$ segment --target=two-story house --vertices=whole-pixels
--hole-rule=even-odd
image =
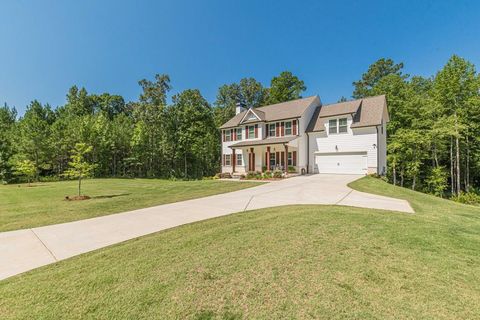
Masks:
[[[289,167],[297,172],[314,173],[328,173],[361,174],[373,173],[384,174],[386,170],[386,124],[389,120],[385,96],[379,96],[322,106],[319,96],[314,96],[257,108],[245,109],[237,105],[236,115],[222,126],[222,172],[243,173],[250,171],[261,171],[278,169],[286,171]]]

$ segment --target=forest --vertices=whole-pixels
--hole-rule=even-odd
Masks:
[[[218,127],[234,115],[236,102],[253,107],[300,98],[306,89],[305,83],[289,71],[284,71],[271,79],[268,87],[253,78],[244,78],[237,83],[225,84],[218,89],[216,99],[211,105],[197,89],[187,89],[168,98],[172,87],[169,75],[157,74],[153,80],[140,80],[141,93],[136,101],[126,101],[122,96],[108,93],[92,94],[85,89],[72,86],[66,95],[66,104],[53,108],[49,104],[33,100],[20,117],[15,108],[6,104],[0,108],[0,182],[9,183],[26,181],[29,171],[24,168],[29,166],[31,178],[38,181],[65,179],[71,157],[76,145],[82,143],[89,147],[88,160],[95,165],[93,177],[136,177],[182,179],[197,179],[214,175],[220,168],[220,135]],[[428,77],[405,74],[403,63],[384,58],[377,60],[354,82],[351,99],[386,94],[390,116],[388,128],[388,173],[385,179],[394,184],[443,197],[466,198],[478,198],[480,182],[480,76],[472,63],[454,54],[437,73]],[[320,95],[322,88],[316,88]],[[339,101],[348,100],[342,96]]]

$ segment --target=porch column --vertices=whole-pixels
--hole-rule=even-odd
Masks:
[[[232,175],[235,171],[236,159],[236,154],[235,149],[232,148]]]
[[[266,162],[267,171],[270,171],[271,170],[270,165],[270,148],[268,145],[267,150],[267,157],[266,161],[267,163]]]
[[[288,146],[287,144],[283,145],[285,146],[285,150],[284,169],[285,173],[288,173]]]

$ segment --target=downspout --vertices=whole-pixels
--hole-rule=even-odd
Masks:
[[[377,140],[376,147],[377,168],[377,174],[379,174],[379,143],[379,133],[378,124],[376,127],[376,136]],[[368,171],[368,165],[367,166],[367,173]],[[367,162],[368,163],[368,159]]]
[[[307,136],[307,149],[306,147],[307,151],[307,169],[306,171],[308,175],[309,172],[309,159],[310,155],[309,140],[309,132],[306,132]]]

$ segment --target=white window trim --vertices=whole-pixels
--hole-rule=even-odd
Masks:
[[[291,121],[284,121],[284,136],[289,136],[293,135],[293,121],[289,120]],[[290,134],[287,134],[287,128],[286,124],[289,123],[290,123]]]
[[[255,139],[255,125],[247,125],[248,135],[248,140]],[[250,134],[250,130],[251,126],[253,129],[253,134]]]
[[[269,137],[276,137],[276,128],[277,124],[275,123],[270,123],[269,126]],[[274,134],[272,136],[271,133],[272,127],[274,128],[273,131]]]
[[[225,154],[225,166],[231,166],[231,154]]]
[[[344,117],[340,118],[330,119],[328,121],[328,133],[329,135],[334,134],[334,135],[339,134],[347,134],[348,132],[348,118]],[[342,126],[342,127],[346,127],[346,131],[344,132],[340,132],[340,120],[342,120],[345,119],[346,123],[347,124]],[[335,126],[333,127],[331,125],[331,121],[335,121]],[[335,132],[330,132],[331,128],[336,128],[335,129]]]
[[[243,132],[242,128],[238,128],[234,130],[236,130],[236,140],[241,140],[239,141],[243,140]],[[240,131],[240,136],[239,134]]]
[[[233,137],[232,138],[231,131],[229,128],[228,130],[223,131],[225,132],[225,142],[231,142]]]
[[[338,132],[339,134],[343,134],[348,133],[348,118],[339,118],[338,121]],[[345,120],[345,125],[340,126],[340,120]],[[343,132],[340,131],[340,127],[344,127],[346,130],[347,131]]]
[[[243,154],[236,154],[236,165],[239,166],[243,166]]]

